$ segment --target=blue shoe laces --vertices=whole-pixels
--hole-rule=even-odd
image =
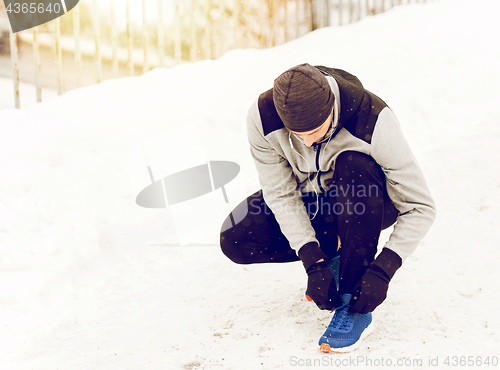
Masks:
[[[344,304],[336,309],[332,320],[329,326],[333,329],[340,331],[348,331],[352,323],[352,315],[348,312],[349,304]]]

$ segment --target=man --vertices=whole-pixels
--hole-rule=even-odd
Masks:
[[[285,71],[274,82],[274,87],[260,95],[248,112],[248,138],[262,188],[237,207],[227,219],[221,234],[221,249],[230,259],[240,264],[301,261],[308,275],[307,294],[320,309],[335,310],[334,316],[319,342],[321,350],[328,352],[347,352],[358,347],[361,340],[373,331],[371,312],[385,300],[389,282],[402,263],[415,249],[434,221],[435,206],[422,173],[402,133],[397,120],[390,108],[378,97],[365,89],[356,77],[342,70],[302,64]],[[394,228],[388,241],[376,258],[380,231],[394,224]],[[232,228],[228,222],[242,220]]]

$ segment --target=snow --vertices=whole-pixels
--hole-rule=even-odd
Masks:
[[[14,90],[14,84],[11,78],[0,77],[0,110],[11,108],[15,107]],[[36,86],[25,82],[20,82],[19,85],[20,96],[21,96],[20,102],[21,108],[25,108],[37,103]],[[49,100],[57,96],[57,92],[51,89],[43,88],[42,93],[42,100],[45,101]]]
[[[0,356],[3,369],[268,369],[321,368],[344,359],[343,367],[369,368],[388,360],[407,368],[430,368],[437,357],[441,368],[448,356],[498,357],[500,323],[498,286],[500,254],[498,225],[500,196],[499,152],[500,126],[500,46],[497,41],[500,28],[496,18],[500,5],[494,0],[443,0],[397,7],[385,13],[342,28],[323,28],[287,44],[268,50],[234,50],[215,61],[204,61],[168,69],[156,69],[143,76],[109,80],[98,85],[85,87],[19,110],[0,110],[2,173],[0,180]],[[207,159],[239,162],[246,195],[260,188],[245,137],[245,117],[250,104],[285,69],[303,62],[343,68],[359,77],[367,89],[377,94],[393,108],[425,174],[438,208],[438,218],[428,235],[393,278],[387,300],[374,313],[376,329],[353,354],[324,355],[316,344],[332,316],[304,300],[306,276],[300,263],[273,265],[235,265],[218,249],[216,233],[195,245],[180,246],[170,211],[137,207],[129,169],[130,153],[153,138],[172,131],[171,141],[190,151],[192,132],[184,128],[195,123]],[[389,236],[384,231],[380,244]]]

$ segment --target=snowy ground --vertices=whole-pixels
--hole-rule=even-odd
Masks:
[[[500,356],[499,231],[500,178],[498,145],[500,138],[500,25],[496,19],[500,6],[496,0],[445,0],[397,7],[383,14],[346,27],[323,29],[271,50],[234,50],[218,60],[155,70],[143,76],[114,80],[68,92],[62,96],[19,110],[0,110],[2,174],[0,183],[0,369],[286,369],[328,366],[363,368],[386,364],[408,368],[457,368],[461,361],[490,360],[489,369]],[[328,356],[319,351],[316,343],[332,316],[303,299],[306,277],[301,264],[240,266],[229,262],[218,249],[216,237],[194,246],[176,246],[172,216],[168,211],[137,207],[127,162],[131,151],[145,141],[171,129],[197,123],[207,158],[239,162],[248,195],[259,187],[245,140],[245,116],[250,103],[285,69],[302,62],[342,68],[358,76],[367,88],[382,97],[394,110],[428,180],[438,208],[438,218],[426,238],[393,279],[387,301],[375,312],[376,330],[354,353]],[[171,138],[190,150],[190,132]]]

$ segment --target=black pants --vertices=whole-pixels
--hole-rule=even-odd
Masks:
[[[340,293],[352,293],[355,285],[374,259],[381,230],[390,227],[396,220],[398,213],[387,193],[385,176],[381,168],[370,156],[357,152],[344,152],[339,155],[336,161],[333,183],[329,191],[319,194],[319,200],[315,193],[305,193],[302,198],[307,211],[311,217],[319,206],[317,214],[311,222],[322,250],[330,259],[340,255]],[[263,199],[262,191],[258,191],[241,203],[224,222],[226,226],[237,215],[241,216],[241,212],[247,212],[243,220],[231,228],[223,226],[220,241],[223,253],[234,262],[241,264],[300,261],[297,254],[290,246],[288,241],[281,231],[275,217]],[[338,251],[338,235],[341,242],[341,247]]]

